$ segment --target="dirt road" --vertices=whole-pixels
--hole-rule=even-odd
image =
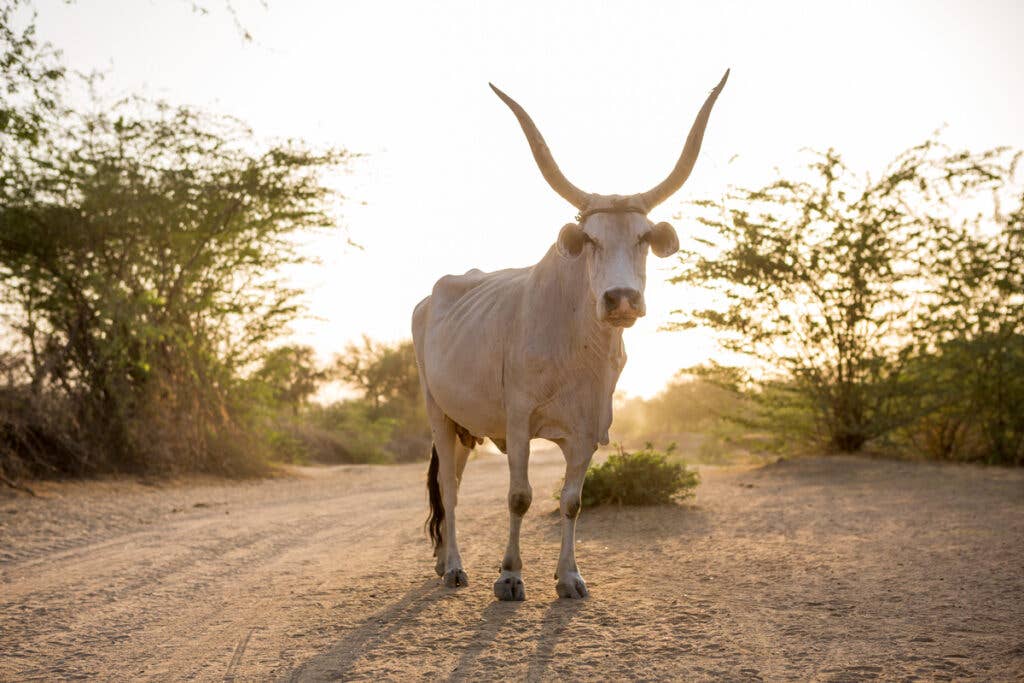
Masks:
[[[6,492],[0,500],[0,680],[88,677],[111,680],[542,679],[687,679],[774,680],[951,679],[1020,680],[1024,675],[1024,472],[843,458],[790,460],[755,470],[706,470],[695,502],[679,508],[585,510],[580,522],[578,557],[592,595],[586,602],[557,601],[552,578],[559,540],[556,503],[548,497],[561,473],[560,455],[536,453],[530,468],[536,499],[523,528],[526,603],[496,603],[490,593],[504,546],[506,467],[497,456],[481,456],[469,464],[460,502],[460,533],[470,587],[454,592],[440,587],[421,527],[425,511],[422,466],[310,468],[289,479],[227,485],[215,482],[152,486],[124,482],[42,485],[37,500]]]

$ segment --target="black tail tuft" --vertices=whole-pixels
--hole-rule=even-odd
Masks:
[[[438,479],[439,459],[436,446],[432,446],[432,453],[427,475],[427,486],[430,510],[425,526],[429,537],[433,545],[435,557],[442,540],[442,526],[445,516]]]

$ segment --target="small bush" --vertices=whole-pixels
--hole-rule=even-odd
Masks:
[[[652,505],[667,504],[693,495],[693,490],[700,481],[697,472],[689,470],[684,463],[670,461],[669,456],[675,444],[664,452],[655,450],[649,443],[644,449],[630,453],[619,448],[619,452],[610,456],[603,464],[593,467],[587,472],[582,493],[582,503],[584,507],[606,504],[633,505]]]

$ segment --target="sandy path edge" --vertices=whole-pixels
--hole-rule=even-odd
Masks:
[[[439,587],[420,528],[425,510],[422,466],[315,468],[289,479],[233,484],[206,482],[156,487],[110,482],[42,486],[40,498],[0,495],[0,680],[66,677],[169,680],[477,679],[729,678],[734,680],[1021,679],[1024,671],[1024,471],[903,463],[847,457],[795,459],[755,470],[705,470],[696,501],[682,507],[586,510],[580,522],[578,556],[593,597],[582,603],[556,600],[551,576],[557,556],[559,519],[548,496],[561,474],[560,457],[547,450],[534,455],[530,470],[536,498],[523,530],[527,603],[497,604],[490,593],[505,537],[506,466],[497,456],[482,456],[470,464],[460,499],[459,527],[471,587],[454,593]]]

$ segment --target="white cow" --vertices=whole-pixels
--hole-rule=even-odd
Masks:
[[[469,454],[482,437],[490,437],[508,457],[510,529],[507,548],[493,592],[501,601],[525,599],[519,543],[520,526],[533,498],[528,473],[530,438],[545,438],[559,445],[567,462],[561,498],[562,540],[556,575],[556,592],[562,598],[584,598],[588,593],[574,557],[574,533],[585,473],[598,444],[607,444],[615,385],[626,360],[621,332],[644,314],[645,266],[648,248],[661,258],[678,250],[678,237],[669,223],[652,223],[645,215],[681,187],[695,164],[711,110],[728,77],[728,70],[698,113],[677,164],[667,179],[648,192],[629,196],[587,194],[570,183],[559,170],[541,134],[521,106],[492,85],[492,89],[511,108],[526,135],[539,168],[552,188],[579,210],[576,223],[566,224],[545,256],[532,267],[485,273],[478,270],[442,277],[413,313],[412,328],[421,382],[434,442],[428,474],[430,513],[427,523],[437,559],[436,570],[449,588],[468,585],[457,544],[455,516],[458,489]]]

